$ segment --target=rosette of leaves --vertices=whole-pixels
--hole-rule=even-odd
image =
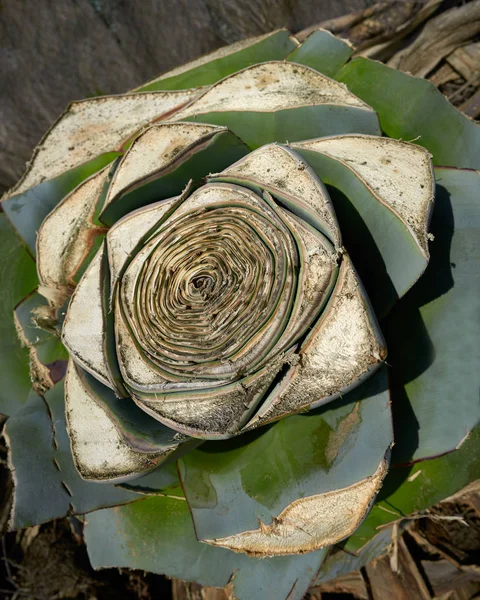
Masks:
[[[86,540],[92,565],[138,568],[215,586],[228,584],[234,598],[301,598],[310,584],[351,569],[386,546],[385,525],[426,508],[460,489],[478,476],[479,282],[479,127],[452,107],[430,84],[364,58],[350,60],[351,46],[319,29],[300,44],[284,30],[231,46],[171,72],[128,94],[73,102],[43,138],[20,182],[3,198],[1,284],[2,403],[15,490],[10,526],[16,529],[71,514],[86,515]]]

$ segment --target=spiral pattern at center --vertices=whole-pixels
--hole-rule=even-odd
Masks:
[[[229,381],[242,377],[259,367],[274,347],[286,327],[296,291],[298,263],[298,252],[294,238],[278,211],[254,193],[236,186],[211,186],[204,187],[197,195],[210,195],[209,204],[201,208],[195,207],[196,193],[169,219],[163,223],[132,262],[122,281],[120,296],[123,310],[132,333],[145,355],[164,377],[171,380],[191,380],[196,378]]]

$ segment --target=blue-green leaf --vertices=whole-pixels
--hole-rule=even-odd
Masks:
[[[437,190],[431,229],[435,239],[432,243],[430,264],[421,279],[392,312],[383,325],[389,351],[389,361],[391,365],[392,397],[396,441],[392,456],[392,463],[401,464],[436,456],[454,450],[480,419],[480,400],[478,394],[480,386],[480,240],[480,173],[468,170],[436,168]]]
[[[134,91],[177,90],[208,85],[216,82],[226,76],[256,63],[272,60],[282,60],[296,45],[287,30],[283,29],[272,33],[242,41],[222,48],[196,60],[166,73]]]
[[[304,555],[258,559],[201,543],[196,540],[187,504],[184,499],[155,496],[115,509],[100,510],[87,516],[85,537],[90,560],[94,568],[115,567],[140,569],[206,585],[223,587],[232,579],[233,595],[239,600],[302,600],[327,551],[322,550]]]
[[[65,420],[63,383],[61,382],[46,394],[46,400],[34,393],[30,395],[28,403],[7,421],[5,435],[10,451],[10,457],[15,487],[14,501],[11,518],[11,527],[15,529],[36,525],[71,514],[80,514],[101,508],[133,501],[139,497],[133,492],[116,488],[112,485],[87,482],[81,478],[74,467]]]
[[[271,426],[226,442],[206,443],[179,460],[180,476],[193,517],[198,538],[229,546],[229,538],[236,536],[233,544],[243,543],[237,534],[257,530],[267,531],[273,524],[282,522],[282,512],[293,503],[306,501],[321,504],[324,497],[343,496],[343,490],[367,479],[377,472],[392,441],[391,420],[385,369],[381,369],[375,376],[340,400],[312,413],[286,418]],[[349,514],[344,523],[339,517],[332,526],[326,513],[323,519],[310,523],[307,516],[302,528],[314,531],[308,541],[308,550],[345,538],[362,520],[375,492],[356,495],[354,506],[341,512]],[[271,536],[271,545],[265,546],[270,554],[292,551],[290,544],[298,544],[298,539],[292,540],[286,535],[280,540],[275,532]],[[349,503],[345,492],[345,506]]]
[[[31,386],[29,370],[29,354],[28,349],[21,346],[14,323],[14,309],[17,304],[38,285],[38,281],[34,262],[7,221],[6,216],[0,213],[0,361],[1,367],[0,414],[11,415],[26,402]]]
[[[348,43],[340,38],[336,37],[327,30],[320,29],[313,32],[296,48],[289,54],[286,60],[308,66],[330,77],[335,77],[335,75],[347,61],[353,53],[353,47]]]
[[[407,74],[370,59],[359,57],[346,64],[336,76],[338,80],[346,84],[350,91],[366,102],[377,111],[383,131],[390,137],[414,142],[428,149],[433,155],[434,164],[480,169],[480,126],[456,109],[435,87],[431,82]]]

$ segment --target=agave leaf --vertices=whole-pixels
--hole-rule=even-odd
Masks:
[[[242,157],[249,151],[246,145],[227,129],[208,125],[188,123],[165,123],[150,127],[135,140],[121,161],[114,177],[99,218],[104,224],[111,225],[130,212],[153,202],[179,195],[190,180],[197,182],[214,170],[221,169]]]
[[[193,517],[198,539],[211,544],[260,555],[288,554],[294,552],[308,552],[338,541],[349,535],[364,518],[385,474],[387,453],[392,442],[391,419],[385,369],[382,369],[376,376],[325,410],[284,419],[268,428],[226,442],[206,443],[179,460],[179,471],[182,483]]]
[[[151,419],[129,399],[118,399],[109,388],[104,386],[86,372],[79,368],[70,360],[65,383],[65,394],[66,412],[74,462],[78,471],[84,479],[95,481],[118,481],[130,479],[151,470],[167,459],[186,439]]]
[[[345,547],[347,551],[355,552],[361,548],[387,524],[413,515],[417,515],[434,504],[457,492],[479,477],[480,469],[480,430],[478,426],[456,451],[440,457],[420,462],[408,467],[395,467],[390,470],[385,480],[381,491],[369,515],[353,536],[350,537]]]
[[[372,561],[388,551],[389,547],[392,543],[393,527],[385,527],[374,537],[358,552],[356,556],[346,552],[340,547],[331,549],[329,554],[323,563],[315,581],[313,585],[319,585],[336,578],[362,568]]]
[[[285,372],[246,427],[252,428],[301,410],[308,410],[330,402],[358,385],[378,368],[386,357],[386,349],[383,337],[357,275],[348,256],[344,255],[340,268],[337,281],[324,311],[303,342],[298,353],[300,359],[293,363]]]
[[[44,296],[35,291],[28,296],[15,308],[14,317],[18,335],[24,346],[28,348],[30,356],[30,375],[35,389],[41,393],[49,389],[64,376],[68,354],[61,342],[57,328],[58,318],[56,312],[51,307]]]
[[[390,137],[415,142],[432,152],[434,164],[480,169],[480,126],[456,109],[435,87],[431,82],[406,74],[375,61],[360,57],[346,64],[336,76],[338,80],[346,84],[349,89],[377,111],[383,131]]]
[[[346,135],[293,144],[292,148],[306,159],[323,182],[331,185],[341,191],[342,195],[332,193],[332,198],[344,237],[346,246],[354,260],[376,313],[381,316],[387,312],[398,298],[405,294],[425,270],[429,257],[427,232],[434,194],[434,179],[429,155],[423,148],[386,138],[356,135]]]
[[[219,182],[201,187],[181,204],[164,224],[164,232],[155,233],[130,264],[125,272],[115,305],[120,364],[125,382],[133,397],[144,409],[164,423],[190,435],[209,436],[228,436],[236,432],[246,422],[288,356],[283,356],[303,336],[325,301],[336,277],[336,256],[332,246],[321,234],[309,230],[277,207],[271,200],[263,199],[248,189]],[[166,307],[151,326],[162,329],[157,348],[149,349],[148,313],[139,324],[141,305],[150,306],[148,288],[143,296],[138,287],[140,274],[158,273],[157,262],[171,251],[171,247],[159,249],[164,237],[173,235],[170,229],[182,225],[187,228],[175,236],[176,255],[193,254],[185,267],[169,263],[163,268],[188,278],[188,271],[203,254],[206,245],[213,253],[227,244],[230,278],[234,281],[237,256],[230,248],[231,240],[236,238],[240,246],[239,253],[250,252],[247,264],[254,260],[263,273],[262,277],[244,278],[248,285],[245,292],[234,291],[228,307],[216,307],[210,322],[221,324],[206,332],[202,325],[196,338],[189,332],[195,324],[193,310],[176,315],[173,326],[168,320],[170,296],[175,297],[177,286],[155,298]],[[134,222],[144,218],[145,211],[119,223],[116,229],[131,228],[135,235],[143,236],[145,229],[136,227]],[[238,302],[243,293],[254,298],[254,314]],[[301,255],[299,272],[295,276],[292,266],[296,257],[295,243]],[[274,276],[277,260],[285,263],[286,267],[279,277]],[[122,246],[135,239],[120,235],[115,237]],[[275,249],[275,260],[264,250],[272,244]],[[318,289],[309,281],[313,269]],[[126,254],[112,249],[123,261]],[[173,327],[176,337],[168,337]],[[244,236],[252,243],[244,244]]]
[[[29,354],[28,349],[22,346],[14,325],[13,314],[15,306],[39,284],[34,263],[17,236],[10,226],[5,216],[0,213],[0,254],[2,258],[0,265],[0,360],[2,367],[2,383],[0,393],[0,413],[11,416],[26,401],[31,388],[31,383],[29,371]]]
[[[36,255],[37,233],[41,227],[42,223],[47,216],[61,201],[84,181],[111,163],[119,156],[119,152],[110,152],[101,155],[54,178],[43,181],[25,191],[11,195],[2,201],[1,205],[3,210],[16,230],[18,234],[25,242],[32,256]]]
[[[107,324],[106,313],[108,308],[105,290],[105,283],[108,279],[108,268],[106,264],[105,242],[102,246],[88,267],[71,298],[62,331],[62,341],[72,358],[83,368],[89,372],[105,385],[115,389],[115,383],[111,372],[106,348],[107,340]]]
[[[283,29],[262,36],[251,38],[223,47],[196,60],[176,68],[163,74],[152,81],[142,86],[135,91],[177,90],[210,85],[227,76],[253,64],[273,60],[281,60],[297,45],[287,30]]]
[[[384,327],[389,349],[389,361],[392,366],[392,397],[396,437],[396,443],[392,458],[393,463],[406,463],[432,457],[454,450],[480,419],[480,402],[478,396],[480,385],[480,319],[480,276],[478,268],[480,261],[480,206],[478,200],[480,185],[480,172],[443,168],[436,168],[437,191],[432,223],[433,241],[431,245],[431,261],[423,277],[385,320]]]
[[[151,472],[140,476],[130,481],[118,483],[117,487],[133,491],[139,494],[152,495],[172,496],[173,495],[183,497],[183,492],[180,486],[177,469],[176,461],[167,461]],[[188,444],[184,445],[189,447]]]
[[[85,163],[95,156],[120,150],[125,140],[154,119],[164,118],[199,94],[194,90],[184,90],[179,92],[162,92],[116,95],[91,98],[70,103],[64,112],[51,127],[39,144],[24,175],[8,195],[21,194],[45,180],[54,178]]]
[[[321,136],[352,132],[380,134],[377,115],[371,108],[348,91],[344,86],[308,67],[289,62],[270,62],[255,65],[225,78],[208,89],[172,117],[176,121],[197,121],[226,126],[237,135],[253,150],[267,143],[293,141]]]
[[[206,585],[222,587],[230,583],[234,597],[240,600],[302,600],[326,553],[324,549],[302,556],[280,557],[257,559],[200,543],[196,539],[187,504],[184,499],[156,496],[114,509],[96,511],[88,516],[85,531],[85,538],[91,564],[94,568],[119,567],[140,569]]]
[[[15,490],[10,526],[14,529],[36,525],[71,514],[81,514],[104,507],[113,506],[134,500],[139,497],[130,491],[118,489],[110,485],[85,482],[77,472],[74,466],[70,448],[70,444],[66,429],[64,405],[64,387],[61,381],[46,394],[46,401],[35,393],[31,393],[28,402],[13,416],[8,420],[5,429],[5,437],[9,450],[9,458],[14,480]]]
[[[150,121],[166,117],[197,95],[197,90],[176,92],[163,92],[97,97],[71,103],[46,134],[35,151],[24,175],[17,185],[8,192],[2,203],[4,210],[34,256],[36,234],[44,218],[63,198],[85,179],[100,170],[121,153],[124,142]]]
[[[38,232],[36,244],[37,250],[37,267],[40,279],[44,286],[61,290],[75,285],[83,265],[87,262],[91,252],[98,238],[103,239],[105,232],[105,228],[99,227],[95,220],[98,204],[105,188],[108,184],[111,167],[107,166],[83,182],[62,200],[43,221]]]
[[[331,32],[321,29],[314,31],[296,48],[287,56],[286,60],[299,64],[306,65],[327,76],[334,77],[347,61],[353,53],[353,46],[347,41],[334,36]]]
[[[227,182],[239,184],[253,190],[260,195],[266,190],[282,205],[295,215],[322,233],[338,248],[341,244],[341,234],[332,204],[325,187],[313,170],[295,153],[287,147],[276,144],[269,144],[258,149],[226,168],[220,173],[207,176],[207,182]]]

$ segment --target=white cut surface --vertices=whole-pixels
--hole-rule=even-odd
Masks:
[[[115,223],[109,230],[106,238],[111,280],[111,284],[112,294],[120,273],[131,253],[141,240],[159,220],[171,210],[179,200],[179,198],[173,198],[168,200],[162,201],[137,210],[130,213]]]
[[[269,526],[261,522],[258,529],[244,532],[226,537],[212,540],[203,540],[210,544],[227,548],[231,550],[261,556],[269,556],[293,554],[299,554],[316,550],[336,543],[347,537],[356,530],[366,515],[370,504],[380,487],[387,470],[386,462],[383,458],[376,471],[370,476],[348,487],[325,493],[309,496],[295,500],[284,509]]]
[[[232,44],[220,48],[199,58],[171,70],[163,74],[149,82],[141,86],[142,88],[155,82],[161,81],[182,74],[213,61],[224,58],[254,45],[278,33],[277,31],[238,41]]]
[[[324,224],[324,228],[337,247],[341,244],[341,236],[336,216],[327,191],[312,169],[305,163],[301,157],[287,147],[276,144],[269,144],[256,150],[217,175],[222,176],[245,179],[267,189],[275,194],[290,197],[299,208],[300,212],[311,213]]]
[[[37,238],[37,267],[40,280],[44,286],[58,289],[70,285],[75,285],[74,277],[91,248],[98,230],[93,221],[96,204],[106,181],[110,167],[108,166],[87,180],[67,196],[44,220],[39,230]]]
[[[62,340],[73,359],[105,385],[112,387],[104,345],[106,333],[106,327],[103,310],[103,280],[104,276],[102,266],[105,244],[104,242],[88,267],[75,290],[68,308],[62,331]]]
[[[288,323],[277,344],[279,348],[288,348],[315,323],[315,319],[324,305],[337,272],[337,254],[329,241],[312,228],[307,226],[303,221],[285,209],[280,209],[280,213],[296,236],[297,243],[302,251],[302,270],[298,281],[297,300]]]
[[[272,364],[251,376],[237,383],[208,390],[199,390],[193,393],[157,394],[155,398],[148,398],[133,394],[133,398],[140,407],[146,412],[169,427],[187,435],[200,436],[208,438],[222,437],[238,430],[248,417],[250,410],[254,408],[259,400],[271,383],[282,364],[278,362]]]
[[[368,303],[349,257],[344,254],[337,282],[331,297],[323,313],[308,336],[300,351],[300,360],[283,379],[277,389],[248,424],[247,428],[256,427],[283,415],[293,413],[305,408],[313,408],[349,389],[360,383],[371,370],[379,366],[386,356],[385,344],[376,319]]]
[[[137,452],[131,448],[117,429],[115,425],[103,408],[97,403],[93,394],[80,377],[73,361],[70,359],[65,384],[65,393],[66,415],[73,456],[76,468],[85,480],[108,481],[123,480],[134,477],[153,468],[161,459],[164,453],[149,453]]]
[[[21,193],[47,179],[51,179],[104,153],[116,150],[130,136],[152,120],[172,111],[190,101],[198,94],[198,89],[177,91],[156,92],[97,97],[71,103],[41,141],[25,174],[17,186],[10,191],[9,195]]]
[[[308,67],[289,62],[271,61],[249,67],[222,80],[210,88],[189,105],[175,114],[174,119],[178,121],[194,115],[216,112],[239,111],[271,112],[305,106],[328,104],[362,107],[371,110],[365,103],[348,91],[346,86],[327,77]]]
[[[215,132],[227,131],[227,128],[210,125],[190,123],[164,123],[152,126],[138,137],[122,159],[114,176],[105,203],[105,207],[116,197],[136,182],[142,181],[172,164],[178,155],[184,152],[191,147],[206,141]]]
[[[318,152],[339,160],[359,176],[381,203],[393,210],[410,229],[424,253],[428,256],[428,244],[427,231],[430,212],[433,203],[435,184],[430,153],[420,146],[405,142],[383,137],[356,134],[358,135],[344,135],[292,144],[293,148],[297,147]]]

